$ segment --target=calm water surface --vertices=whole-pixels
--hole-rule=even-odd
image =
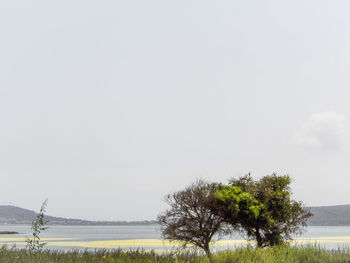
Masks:
[[[68,249],[75,248],[75,244],[79,244],[79,248],[84,248],[84,244],[97,244],[102,241],[103,242],[115,240],[119,240],[142,239],[157,240],[162,239],[158,225],[148,225],[146,226],[51,226],[41,234],[42,239],[47,239],[49,248],[62,249]],[[310,226],[303,235],[298,237],[302,239],[310,239],[313,244],[315,240],[327,248],[346,247],[350,247],[350,226]],[[24,238],[31,237],[31,232],[30,225],[0,225],[0,231],[15,231],[21,233],[17,235],[0,235],[0,244],[12,244],[16,243],[16,247],[22,247]],[[239,240],[245,239],[238,235],[229,236],[222,239]],[[125,247],[119,243],[114,248],[131,248],[126,245]],[[149,245],[148,248],[154,248],[158,249],[162,248],[158,245]]]

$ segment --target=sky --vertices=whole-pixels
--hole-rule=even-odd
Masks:
[[[48,197],[48,215],[95,220],[152,220],[167,207],[162,198],[167,194],[180,190],[198,178],[214,182],[223,182],[250,172],[256,179],[271,173],[288,174],[293,178],[292,189],[294,198],[312,206],[350,204],[350,102],[350,29],[349,1],[296,0],[276,1],[140,0],[119,1],[115,0],[38,1],[15,0],[0,2],[0,177],[1,183],[0,204],[11,204],[37,211]]]

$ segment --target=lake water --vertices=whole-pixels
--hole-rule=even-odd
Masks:
[[[42,232],[41,237],[47,243],[47,247],[53,249],[92,249],[103,248],[112,249],[116,248],[129,249],[134,249],[138,248],[162,250],[172,250],[176,244],[170,244],[161,240],[161,236],[158,225],[148,225],[146,226],[51,226],[46,230]],[[319,244],[327,248],[335,248],[350,247],[350,226],[314,226],[306,228],[308,229],[302,236],[298,236],[295,242],[299,245],[310,244]],[[17,235],[0,235],[0,244],[15,245],[22,248],[25,244],[25,238],[31,237],[31,232],[30,225],[0,225],[0,231],[15,231],[21,233]],[[229,237],[224,237],[223,240],[216,243],[216,248],[227,248],[246,244],[243,238],[237,234]]]

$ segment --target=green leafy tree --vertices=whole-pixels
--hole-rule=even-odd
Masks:
[[[222,217],[225,222],[229,225],[231,229],[229,232],[233,230],[240,230],[240,224],[242,221],[249,222],[255,222],[257,219],[262,208],[262,205],[255,199],[251,193],[244,191],[238,186],[226,185],[219,184],[215,186],[215,191],[212,196],[210,200],[209,205],[213,212]]]
[[[165,201],[169,204],[170,208],[158,216],[158,221],[161,227],[161,231],[164,238],[173,241],[181,241],[184,247],[190,244],[203,249],[208,257],[211,258],[210,243],[214,235],[223,231],[223,218],[212,211],[208,205],[211,195],[215,189],[212,184],[209,184],[201,180],[199,180],[189,186],[184,190],[173,193],[166,196]]]
[[[308,218],[312,216],[311,212],[304,207],[302,203],[292,199],[290,185],[291,179],[288,175],[280,176],[274,174],[265,176],[259,180],[253,180],[250,174],[238,179],[231,179],[229,183],[232,187],[238,187],[244,191],[249,192],[258,203],[259,209],[259,214],[255,217],[239,217],[239,226],[247,234],[248,238],[255,239],[258,247],[273,246],[283,244],[287,240],[291,239],[293,234],[301,234],[307,223]]]
[[[42,250],[42,249],[46,244],[47,243],[41,241],[40,236],[41,232],[47,229],[48,227],[46,226],[47,222],[45,221],[44,220],[44,214],[46,209],[47,203],[47,198],[42,204],[39,212],[37,216],[32,222],[31,231],[32,229],[32,238],[30,238],[26,239],[26,246],[29,250],[34,252]]]

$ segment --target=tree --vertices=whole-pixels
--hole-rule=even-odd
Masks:
[[[223,219],[231,228],[229,232],[236,231],[240,229],[241,222],[255,222],[259,215],[262,205],[255,199],[251,193],[244,191],[238,186],[227,185],[217,184],[215,191],[210,200],[209,206],[214,213],[223,218]]]
[[[161,227],[161,231],[164,238],[173,241],[181,241],[184,247],[191,244],[204,250],[207,256],[211,259],[210,243],[214,235],[221,232],[223,229],[223,218],[215,213],[209,208],[208,203],[211,195],[215,189],[214,185],[206,183],[202,180],[198,180],[184,190],[167,195],[165,200],[170,206],[170,208],[158,216],[158,221]]]
[[[312,213],[304,207],[302,203],[292,199],[290,186],[291,179],[288,175],[280,176],[274,173],[266,176],[255,182],[249,174],[238,179],[231,179],[229,183],[231,186],[240,187],[243,191],[247,191],[260,203],[258,216],[254,219],[241,217],[239,223],[240,227],[244,230],[248,237],[256,240],[258,247],[273,246],[283,244],[286,240],[291,239],[292,234],[301,234],[307,223],[308,218],[312,216]]]
[[[47,229],[48,228],[46,225],[47,222],[44,221],[44,214],[46,209],[47,203],[47,198],[42,204],[39,212],[35,220],[33,220],[31,230],[32,228],[32,238],[30,239],[26,239],[26,246],[29,250],[34,252],[36,251],[40,251],[46,244],[45,242],[41,242],[40,237],[41,232]]]

